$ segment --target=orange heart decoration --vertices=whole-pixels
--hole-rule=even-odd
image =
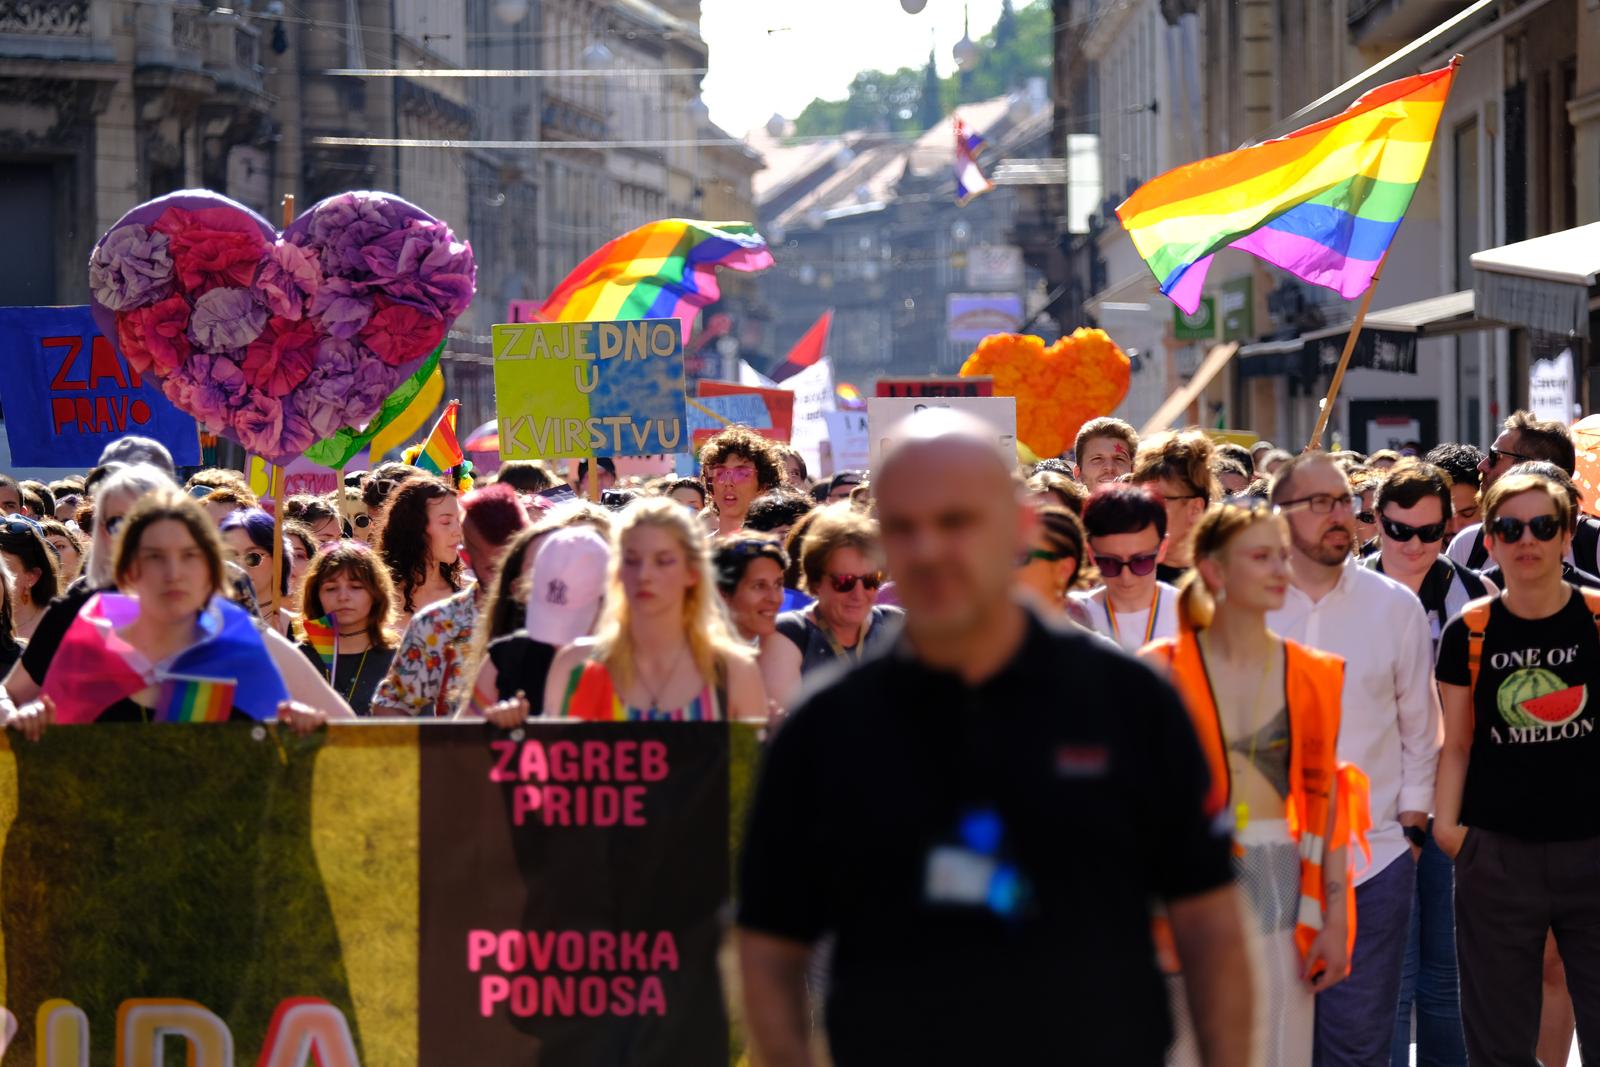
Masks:
[[[993,376],[995,394],[1017,398],[1017,438],[1039,457],[1055,457],[1071,447],[1081,426],[1092,419],[1111,414],[1129,391],[1131,369],[1129,359],[1103,330],[1080,328],[1047,347],[1037,335],[999,334],[986,337],[959,370],[962,376]]]

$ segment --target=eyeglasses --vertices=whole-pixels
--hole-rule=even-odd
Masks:
[[[1492,446],[1486,451],[1490,467],[1497,466],[1502,457],[1509,457],[1523,462],[1534,461],[1534,457],[1499,449]]]
[[[1152,552],[1136,555],[1128,559],[1107,555],[1095,554],[1093,558],[1097,567],[1105,578],[1118,578],[1125,567],[1134,577],[1146,577],[1155,570],[1158,553]]]
[[[864,575],[846,574],[829,575],[828,578],[834,591],[841,594],[848,594],[854,590],[858,582],[868,591],[875,590],[882,584],[882,575],[878,571]]]
[[[1530,529],[1537,541],[1550,542],[1562,532],[1562,524],[1558,517],[1551,515],[1541,515],[1526,521],[1509,517],[1499,517],[1492,521],[1488,527],[1498,541],[1509,544],[1522,540],[1524,531]]]
[[[1280,510],[1286,510],[1304,507],[1314,514],[1329,514],[1335,511],[1353,510],[1355,503],[1353,496],[1348,493],[1339,495],[1325,494],[1314,494],[1307,497],[1281,502],[1278,506]]]
[[[1017,566],[1024,567],[1035,561],[1058,562],[1069,557],[1065,554],[1038,549],[1032,549],[1020,554]]]
[[[753,479],[756,473],[754,467],[714,467],[708,469],[706,473],[713,482],[727,482],[737,484],[747,482]]]
[[[1445,523],[1441,522],[1422,526],[1413,526],[1385,517],[1381,519],[1382,528],[1386,536],[1398,542],[1409,542],[1413,537],[1418,538],[1423,544],[1433,544],[1441,541],[1445,532]]]

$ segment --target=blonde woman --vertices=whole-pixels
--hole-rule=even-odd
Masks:
[[[725,621],[705,541],[694,517],[670,498],[641,499],[623,512],[615,530],[605,610],[594,638],[577,641],[558,653],[549,670],[544,699],[545,716],[604,721],[668,721],[765,720],[767,711],[765,692],[754,661]]]
[[[1166,673],[1183,698],[1212,771],[1208,810],[1234,824],[1236,871],[1254,913],[1265,965],[1258,978],[1256,1018],[1267,1021],[1265,1062],[1280,1067],[1311,1067],[1314,1030],[1314,995],[1346,978],[1354,935],[1354,893],[1349,888],[1349,826],[1339,810],[1365,787],[1339,767],[1336,754],[1344,670],[1343,659],[1278,637],[1266,626],[1266,614],[1282,605],[1289,582],[1289,529],[1274,509],[1221,504],[1206,511],[1193,529],[1194,569],[1185,577],[1179,601],[1179,635],[1148,644],[1139,655]],[[1201,1062],[1176,977],[1171,998],[1179,1033],[1168,1062],[1180,1067]]]

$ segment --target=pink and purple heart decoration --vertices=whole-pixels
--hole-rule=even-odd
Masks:
[[[210,432],[223,434],[273,463],[284,464],[342,429],[361,429],[379,412],[384,400],[437,346],[474,297],[476,267],[469,244],[457,239],[448,225],[401,198],[378,192],[347,192],[321,201],[279,233],[261,216],[229,198],[202,189],[172,193],[129,210],[98,242],[88,264],[93,314],[105,336],[114,339],[132,368],[159,381],[166,396]]]

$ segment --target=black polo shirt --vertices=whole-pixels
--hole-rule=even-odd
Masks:
[[[1151,902],[1211,891],[1231,881],[1230,844],[1202,812],[1209,771],[1175,691],[1142,664],[1095,637],[1051,628],[1030,614],[1025,642],[1010,665],[976,688],[915,661],[904,641],[816,689],[778,731],[761,774],[742,856],[740,925],[807,944],[837,934],[826,1016],[837,1064],[1029,1062],[1160,1065],[1170,1036],[1164,985],[1156,969],[1150,932]],[[998,855],[1026,888],[1024,905],[1008,909],[950,899],[949,882],[929,878],[974,812],[989,813],[987,839],[1000,827]]]

